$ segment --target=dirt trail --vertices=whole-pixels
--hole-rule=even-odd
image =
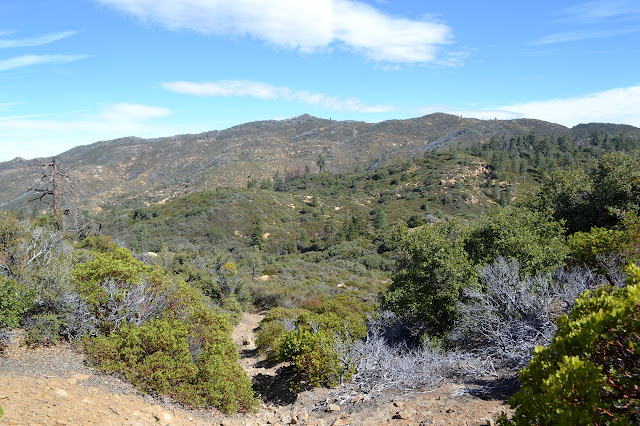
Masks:
[[[66,345],[34,350],[18,345],[18,335],[6,352],[0,356],[0,405],[6,410],[0,424],[17,425],[202,425],[245,426],[299,424],[320,426],[337,425],[428,425],[432,424],[457,425],[492,425],[501,411],[509,411],[504,401],[508,394],[476,395],[466,386],[447,384],[434,391],[422,393],[407,398],[391,395],[373,400],[357,395],[350,399],[336,401],[328,389],[316,389],[296,394],[289,390],[291,383],[297,379],[291,366],[269,364],[255,349],[254,331],[264,315],[247,313],[234,329],[232,337],[239,349],[240,362],[254,382],[255,393],[262,401],[260,409],[255,413],[226,416],[215,410],[184,410],[169,401],[155,400],[138,392],[130,385],[114,377],[102,374],[83,364],[84,357]]]

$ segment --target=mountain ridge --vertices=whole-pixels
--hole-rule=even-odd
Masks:
[[[151,204],[187,193],[218,186],[242,186],[250,179],[260,180],[290,171],[320,172],[317,160],[322,157],[325,171],[346,172],[356,169],[371,170],[392,162],[420,155],[427,151],[448,146],[467,146],[475,142],[486,142],[492,138],[505,139],[535,133],[539,138],[569,134],[575,138],[587,140],[590,133],[595,131],[612,134],[625,133],[640,140],[640,129],[631,126],[600,123],[581,124],[572,128],[535,119],[483,120],[439,113],[403,120],[388,120],[372,123],[349,120],[341,121],[319,118],[306,114],[283,120],[267,120],[244,123],[227,129],[149,139],[126,137],[75,147],[56,156],[76,180],[76,201],[85,207],[94,209],[117,200],[121,204],[134,198]],[[0,208],[13,208],[22,203],[28,194],[27,190],[40,176],[37,167],[44,158],[27,160],[18,157],[6,162],[0,162],[0,178],[3,182],[0,192]]]

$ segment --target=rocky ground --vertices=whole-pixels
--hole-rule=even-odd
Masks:
[[[339,392],[323,389],[315,389],[296,394],[288,390],[295,377],[290,366],[269,364],[255,349],[253,331],[263,316],[247,313],[234,329],[233,338],[238,345],[241,357],[240,362],[254,382],[256,393],[262,402],[258,412],[226,416],[216,410],[187,410],[170,401],[154,399],[138,392],[131,386],[115,377],[102,374],[84,365],[83,356],[66,345],[37,349],[29,349],[19,344],[20,335],[16,335],[11,345],[0,358],[0,404],[6,413],[0,419],[0,424],[17,425],[86,425],[90,424],[111,425],[268,425],[302,424],[307,425],[436,425],[492,425],[499,413],[510,411],[504,401],[513,390],[514,381],[503,381],[488,388],[484,382],[471,385],[445,384],[437,389],[411,395],[382,395],[375,399],[346,390]]]

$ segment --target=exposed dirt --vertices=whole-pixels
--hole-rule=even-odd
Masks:
[[[33,350],[19,345],[19,334],[0,358],[0,404],[6,413],[0,419],[0,424],[20,425],[33,424],[53,425],[66,424],[137,425],[160,424],[191,425],[215,424],[230,425],[300,424],[313,425],[421,425],[440,424],[463,425],[491,425],[502,411],[509,411],[504,401],[513,391],[514,381],[468,385],[445,384],[438,389],[404,397],[400,395],[382,395],[375,399],[355,393],[340,392],[324,389],[313,389],[296,394],[290,391],[290,384],[297,379],[291,366],[270,364],[256,351],[253,334],[263,315],[247,313],[234,330],[232,337],[240,349],[240,362],[254,382],[255,393],[262,401],[260,409],[255,413],[226,416],[215,410],[186,410],[170,401],[154,399],[141,394],[125,382],[108,375],[104,375],[85,365],[83,356],[67,345]]]

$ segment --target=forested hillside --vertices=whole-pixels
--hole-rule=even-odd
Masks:
[[[140,197],[101,208],[99,213],[82,213],[101,225],[101,236],[91,235],[89,227],[74,233],[68,215],[49,211],[44,214],[26,206],[1,216],[0,231],[2,334],[17,326],[26,327],[30,346],[47,345],[62,339],[79,342],[95,367],[120,374],[147,392],[167,395],[189,406],[217,406],[229,412],[248,410],[256,404],[228,336],[230,323],[238,320],[243,310],[266,310],[255,344],[273,361],[291,362],[297,372],[299,390],[314,386],[340,386],[346,383],[361,393],[375,396],[382,387],[400,392],[429,389],[445,380],[471,380],[510,376],[522,368],[522,390],[511,400],[517,415],[505,424],[553,423],[563,414],[577,422],[636,422],[640,398],[637,393],[640,323],[638,290],[640,247],[640,142],[633,133],[601,133],[607,126],[577,126],[577,135],[528,133],[499,136],[404,154],[364,169],[356,164],[351,171],[330,168],[330,157],[317,157],[315,167],[286,169],[249,177],[239,186],[218,186],[147,206]],[[553,402],[538,390],[552,379]],[[378,124],[391,134],[398,122]]]

